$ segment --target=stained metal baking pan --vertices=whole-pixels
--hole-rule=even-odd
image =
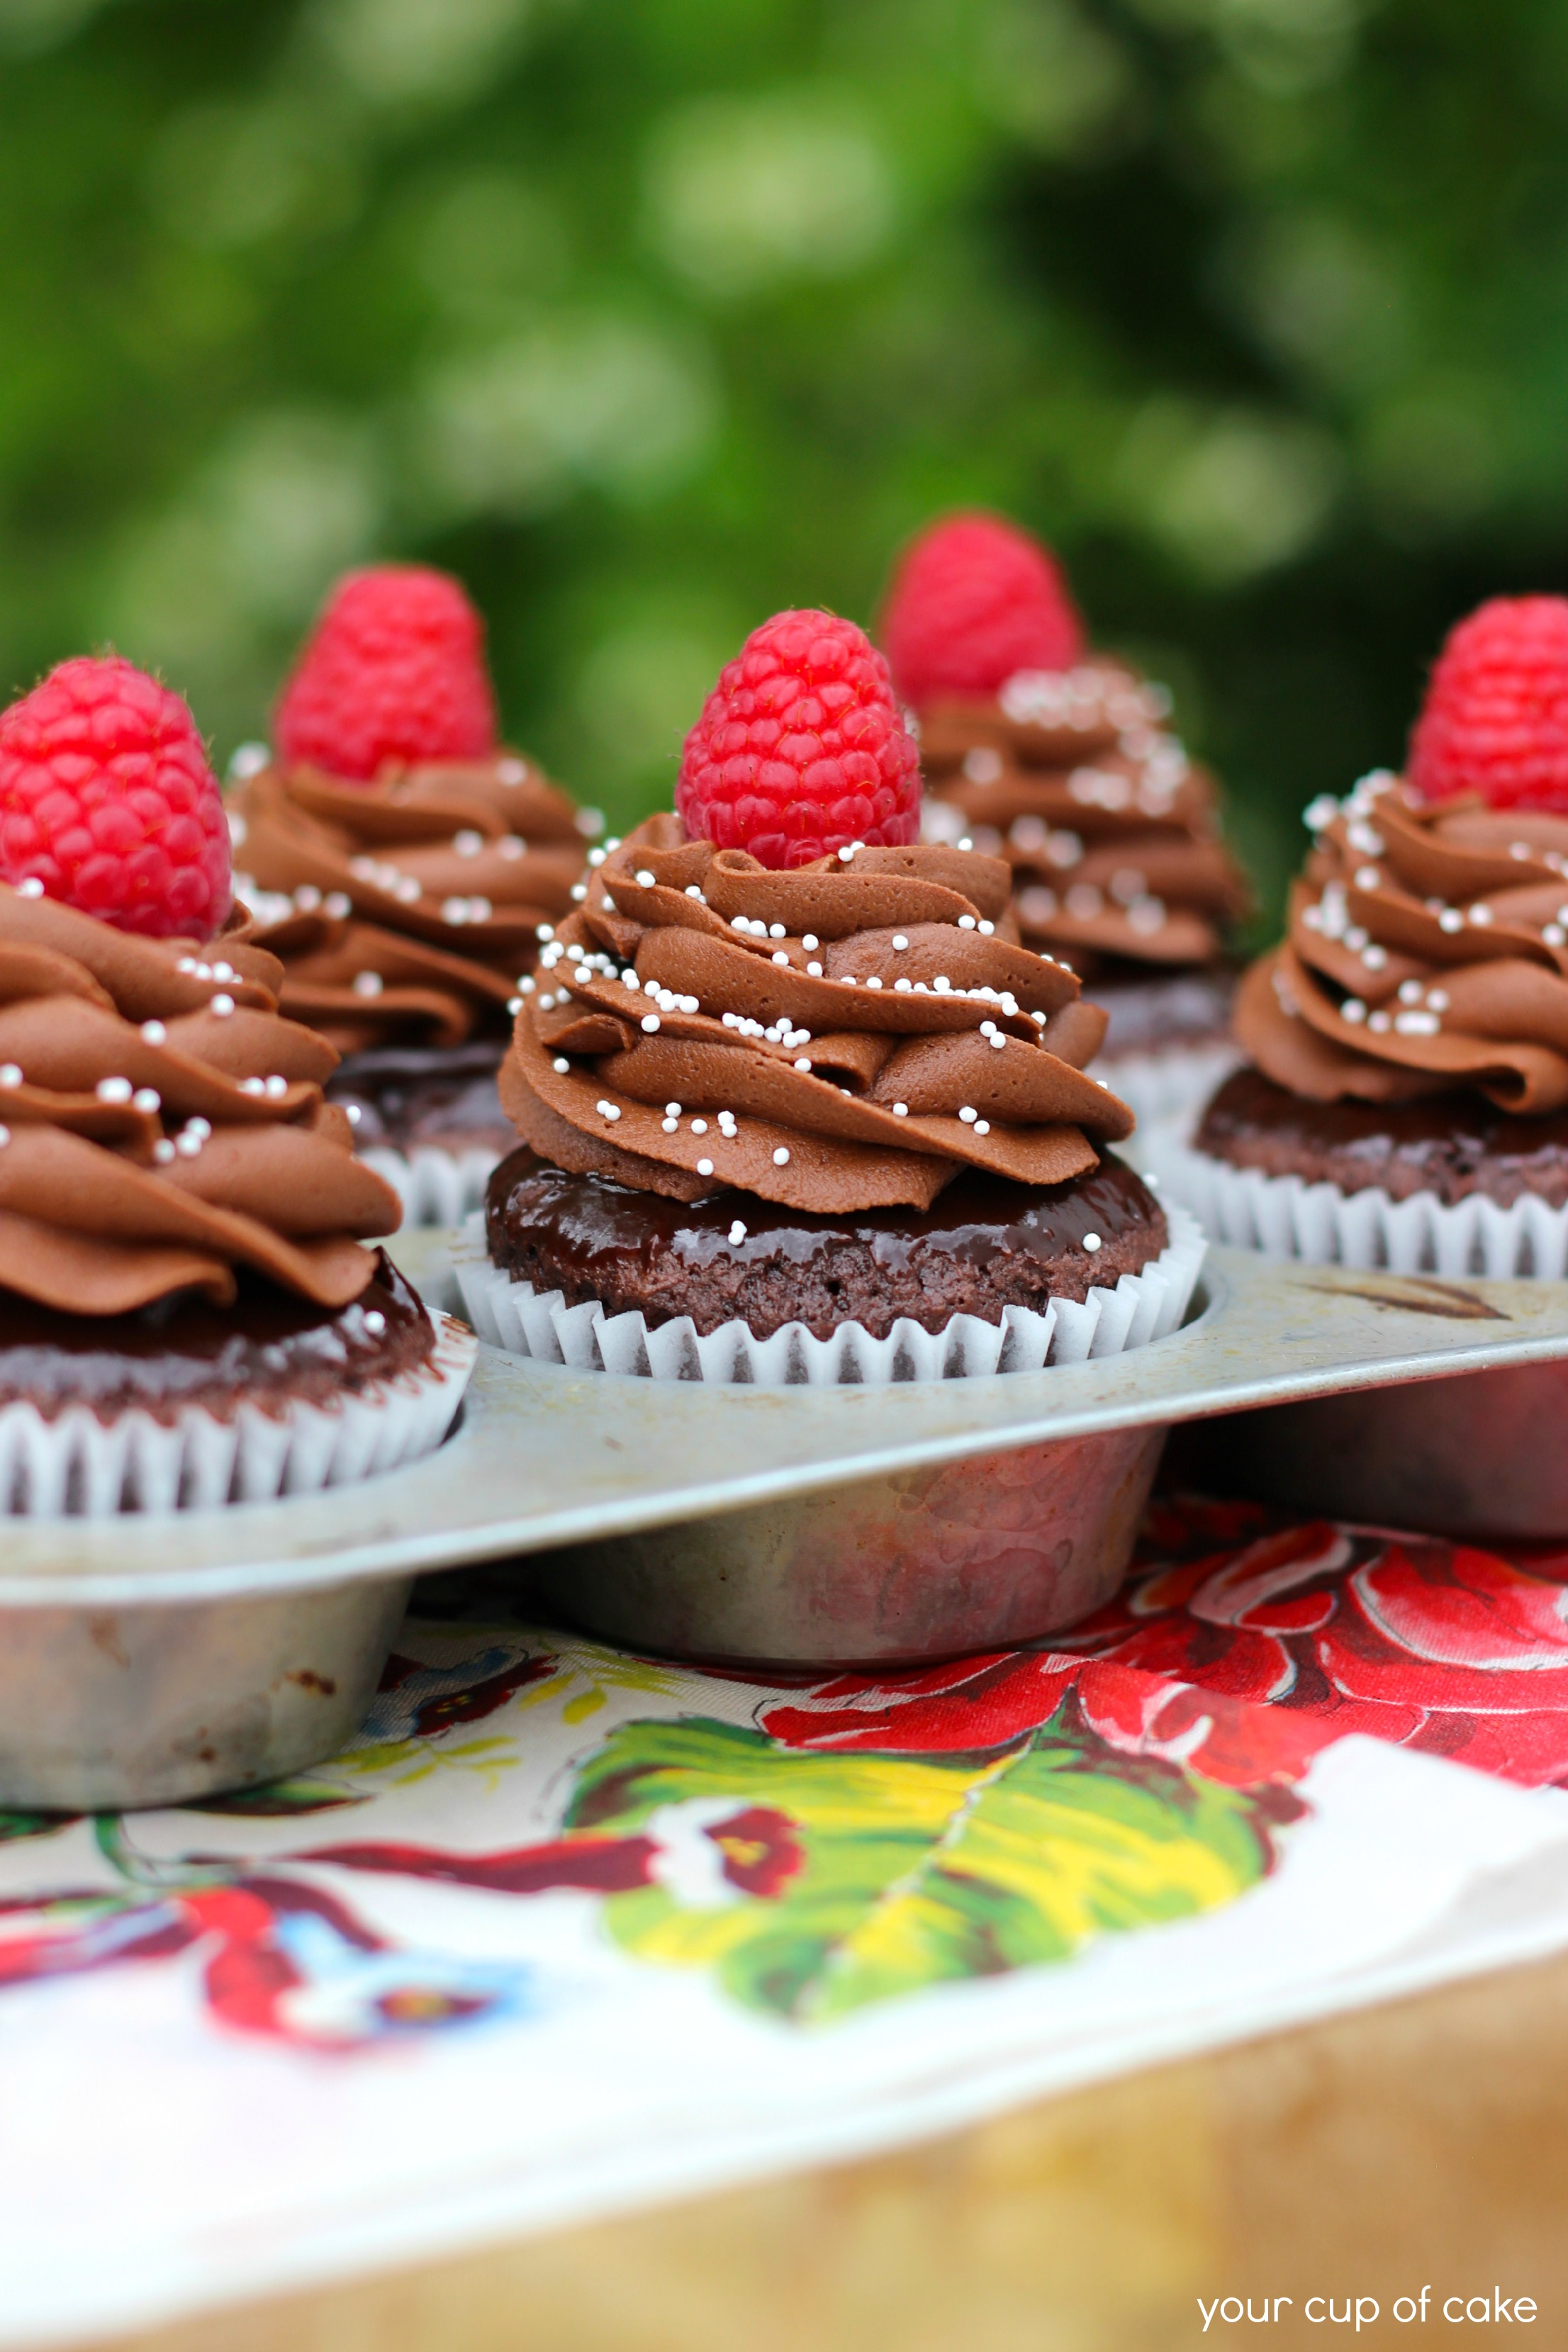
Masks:
[[[1164,1433],[1175,1423],[1447,1375],[1568,1359],[1568,1284],[1458,1284],[1270,1263],[1216,1249],[1206,1265],[1197,1311],[1182,1332],[1119,1357],[1019,1375],[876,1388],[759,1390],[616,1378],[482,1351],[460,1427],[439,1453],[381,1478],[320,1495],[209,1513],[7,1526],[0,1562],[0,1804],[76,1807],[160,1802],[261,1780],[331,1748],[362,1708],[409,1579],[426,1570],[529,1556],[549,1605],[609,1637],[676,1654],[796,1664],[921,1659],[1042,1637],[1115,1589]],[[412,1277],[440,1296],[440,1237],[414,1234],[398,1252]]]

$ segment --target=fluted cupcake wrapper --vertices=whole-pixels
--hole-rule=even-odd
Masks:
[[[423,1144],[407,1154],[385,1145],[373,1145],[359,1151],[357,1157],[396,1191],[404,1209],[403,1230],[415,1226],[456,1226],[484,1202],[487,1182],[502,1154],[476,1149],[458,1153]]]
[[[696,1380],[761,1386],[865,1384],[1037,1370],[1047,1365],[1111,1356],[1166,1335],[1179,1325],[1187,1308],[1206,1247],[1196,1221],[1179,1209],[1170,1217],[1171,1241],[1156,1260],[1109,1288],[1093,1287],[1085,1302],[1053,1299],[1043,1312],[1008,1306],[997,1324],[960,1314],[935,1334],[904,1318],[882,1339],[848,1321],[822,1339],[796,1322],[763,1339],[737,1319],[702,1336],[688,1316],[650,1328],[640,1311],[611,1316],[597,1298],[567,1307],[563,1292],[541,1293],[490,1263],[479,1215],[470,1217],[452,1250],[455,1276],[468,1312],[483,1339],[512,1352],[574,1367],[662,1380]]]
[[[478,1350],[474,1335],[454,1318],[431,1308],[437,1344],[429,1362],[356,1392],[343,1391],[329,1408],[300,1401],[274,1412],[247,1401],[227,1419],[195,1406],[180,1407],[167,1422],[137,1406],[105,1423],[89,1407],[73,1403],[53,1416],[21,1400],[0,1409],[0,1515],[46,1519],[205,1508],[304,1494],[367,1478],[433,1451],[445,1438],[458,1412]]]
[[[1158,1125],[1173,1124],[1184,1139],[1215,1090],[1245,1059],[1239,1046],[1226,1038],[1199,1045],[1173,1045],[1156,1052],[1132,1052],[1098,1059],[1089,1066],[1089,1075],[1102,1080],[1137,1115],[1137,1132],[1117,1150],[1138,1163],[1145,1131]]]
[[[1211,1238],[1232,1246],[1255,1249],[1272,1258],[1447,1278],[1562,1278],[1568,1270],[1568,1211],[1529,1194],[1506,1206],[1478,1193],[1450,1206],[1428,1191],[1395,1202],[1380,1187],[1347,1193],[1327,1181],[1310,1183],[1298,1175],[1271,1176],[1195,1151],[1169,1132],[1151,1138],[1144,1164],[1158,1178],[1168,1213],[1173,1202],[1194,1213]]]

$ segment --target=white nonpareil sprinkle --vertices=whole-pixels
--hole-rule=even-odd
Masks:
[[[193,1134],[188,1129],[175,1139],[174,1149],[180,1156],[193,1158],[200,1154],[204,1139]]]
[[[1568,934],[1560,923],[1552,922],[1543,926],[1542,934],[1543,942],[1557,949],[1568,942]]]
[[[982,936],[991,937],[994,932],[994,923],[988,919],[981,919],[976,927],[978,933]]]
[[[571,1066],[568,1056],[559,1055],[552,1059],[552,1069],[558,1074],[566,1074],[570,1071]]]
[[[695,1135],[702,1135],[708,1131],[708,1122],[704,1119],[695,1117],[690,1123],[690,1132]]]
[[[870,990],[881,990],[883,983],[879,976],[873,975],[868,978],[866,984]]]
[[[1382,877],[1378,869],[1372,866],[1364,866],[1358,869],[1354,877],[1355,887],[1359,889],[1369,892],[1380,888]]]
[[[773,1165],[782,1168],[789,1163],[791,1156],[790,1151],[785,1147],[779,1147],[773,1150],[772,1157]]]
[[[1414,979],[1409,979],[1401,983],[1397,992],[1400,1003],[1407,1006],[1419,1004],[1422,999],[1423,992],[1421,982]]]
[[[743,1221],[736,1219],[730,1229],[728,1238],[731,1245],[738,1245],[746,1238],[747,1228]]]
[[[164,1024],[153,1018],[142,1024],[140,1033],[143,1042],[155,1046],[164,1045],[167,1034]]]
[[[656,887],[656,877],[650,869],[642,868],[636,871],[635,879],[638,885],[645,887]]]
[[[348,1119],[352,1126],[357,1126],[360,1122],[362,1116],[361,1106],[354,1104],[351,1104],[346,1107]]]
[[[649,1013],[643,1016],[640,1023],[641,1030],[647,1034],[658,1032],[661,1026],[660,1015],[655,1013]]]
[[[523,1009],[524,1000],[521,995],[513,995],[508,999],[506,1008],[509,1013],[514,1016]]]
[[[667,1117],[661,1123],[661,1130],[668,1135],[677,1132],[679,1121],[675,1118]]]
[[[216,1016],[226,1017],[232,1014],[236,1009],[236,1000],[226,992],[219,992],[210,999],[210,1010]]]
[[[153,1157],[158,1164],[167,1164],[174,1159],[177,1148],[173,1140],[165,1138],[154,1142]]]
[[[136,1090],[131,1097],[132,1107],[144,1113],[154,1114],[162,1109],[162,1098],[157,1091],[150,1087],[142,1087]]]
[[[686,887],[684,895],[702,903],[706,903],[704,894],[700,887],[698,884],[694,883]]]
[[[904,1102],[895,1102],[892,1107],[893,1115],[898,1118],[906,1118],[909,1114],[909,1107]]]
[[[697,1161],[697,1171],[700,1175],[710,1176],[714,1172],[714,1164],[710,1158],[702,1158]]]
[[[1426,1010],[1403,1011],[1395,1016],[1394,1026],[1396,1032],[1406,1034],[1431,1035],[1438,1034],[1441,1024],[1436,1013]]]
[[[587,893],[587,887],[585,884],[579,883],[573,886],[570,895],[574,902],[580,903],[585,900]]]
[[[1386,966],[1387,953],[1381,944],[1372,941],[1361,952],[1361,960],[1366,968],[1373,971],[1382,970]]]
[[[801,1057],[795,1060],[793,1066],[797,1072],[807,1073],[812,1072],[813,1065],[810,1059],[805,1057]]]
[[[554,927],[546,921],[536,926],[535,930],[536,939],[542,943],[548,943],[554,940]]]
[[[890,944],[893,950],[901,952],[909,948],[909,940],[906,935],[893,935]],[[808,945],[816,945],[815,940],[805,942]]]
[[[346,893],[335,891],[329,894],[324,900],[322,910],[329,918],[338,920],[346,919],[352,911],[352,901]]]
[[[45,886],[42,880],[35,877],[23,878],[16,886],[18,896],[31,899],[41,898],[45,894]]]
[[[1432,1010],[1440,1013],[1447,1010],[1449,1005],[1449,999],[1447,992],[1439,988],[1434,988],[1427,991],[1426,1003]]]
[[[1489,926],[1494,919],[1493,911],[1489,905],[1479,901],[1468,909],[1468,919],[1472,924],[1482,927]]]
[[[677,1101],[668,1102],[665,1108],[667,1118],[679,1118],[682,1111],[682,1105]]]
[[[819,945],[819,940],[816,934],[804,934],[801,942],[804,950],[808,952],[816,950]],[[900,945],[900,941],[895,940],[894,945]]]
[[[386,1327],[385,1316],[378,1310],[373,1309],[366,1312],[363,1318],[365,1330],[371,1337],[380,1337],[384,1333]]]
[[[1097,1253],[1102,1245],[1101,1238],[1098,1234],[1090,1232],[1083,1236],[1082,1247],[1089,1254]]]
[[[977,1118],[973,1125],[973,1133],[977,1136],[984,1136],[990,1132],[990,1122],[983,1118]]]
[[[1440,929],[1447,934],[1457,933],[1464,928],[1464,917],[1456,909],[1447,907],[1438,916],[1437,919]]]
[[[973,1124],[977,1119],[978,1114],[973,1108],[967,1105],[960,1108],[957,1116],[962,1122]]]
[[[1391,1019],[1387,1012],[1380,1009],[1372,1013],[1368,1017],[1367,1024],[1370,1030],[1378,1034],[1387,1033],[1391,1026]]]
[[[130,1078],[122,1076],[109,1076],[98,1082],[95,1091],[98,1099],[107,1104],[123,1104],[132,1101],[132,1089]]]
[[[202,1142],[211,1138],[213,1130],[211,1125],[204,1117],[193,1116],[185,1122],[185,1131],[195,1137]]]
[[[453,835],[452,845],[457,854],[466,858],[478,856],[482,853],[485,844],[483,835],[477,830],[464,827]]]
[[[786,927],[781,922],[773,922],[767,926],[767,935],[774,940],[784,939],[787,935]]]
[[[1364,1001],[1352,997],[1344,1000],[1340,1009],[1342,1018],[1354,1025],[1366,1021],[1367,1010]]]
[[[823,965],[818,961],[809,961],[806,968],[808,975],[817,977],[823,976]]]
[[[787,966],[789,961],[787,951],[779,949],[772,953],[771,961],[776,965]]]
[[[1006,1041],[1005,1037],[1002,1033],[994,1032],[989,1040],[989,1044],[994,1049],[1000,1050],[1005,1047]]]
[[[358,996],[368,999],[379,997],[384,989],[384,978],[378,971],[365,971],[355,975],[353,983],[353,992]]]
[[[972,930],[976,929],[976,919],[972,916],[965,914],[957,918],[957,927],[966,930]]]

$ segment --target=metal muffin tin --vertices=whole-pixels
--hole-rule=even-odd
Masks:
[[[1194,1318],[1173,1336],[1121,1356],[1027,1374],[875,1388],[755,1390],[588,1374],[482,1349],[459,1427],[439,1452],[381,1477],[313,1496],[214,1512],[5,1526],[0,1568],[0,1806],[79,1809],[171,1802],[265,1780],[331,1752],[359,1721],[415,1573],[476,1561],[516,1559],[547,1605],[595,1631],[639,1647],[751,1664],[902,1663],[1044,1637],[1115,1590],[1165,1433],[1173,1423],[1492,1368],[1568,1361],[1568,1283],[1455,1284],[1286,1264],[1216,1248],[1207,1260]],[[395,1251],[409,1276],[444,1304],[442,1236],[412,1233]]]

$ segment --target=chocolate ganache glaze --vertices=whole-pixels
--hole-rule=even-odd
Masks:
[[[561,1290],[568,1306],[595,1297],[612,1314],[639,1311],[650,1326],[686,1315],[704,1335],[738,1318],[761,1337],[797,1319],[821,1339],[849,1319],[880,1338],[902,1317],[938,1331],[961,1312],[997,1322],[1009,1304],[1038,1308],[1043,1295],[1083,1300],[1093,1285],[1113,1287],[1122,1273],[1137,1273],[1166,1241],[1163,1216],[1132,1171],[1110,1155],[1090,1173],[1057,1187],[1028,1188],[972,1168],[960,1172],[929,1209],[871,1209],[832,1217],[764,1202],[727,1188],[689,1203],[631,1189],[605,1176],[563,1175],[522,1146],[491,1177],[486,1222],[490,1260],[542,1292]]]
[[[361,1297],[378,1265],[361,1240],[395,1230],[401,1211],[394,1192],[353,1156],[351,1122],[321,1092],[338,1056],[322,1037],[279,1015],[279,963],[236,929],[207,944],[129,935],[23,887],[0,890],[0,1288],[74,1316],[119,1317],[192,1290],[226,1306],[247,1272],[321,1307],[340,1308]]]
[[[1099,979],[1124,968],[1165,969],[1212,963],[1222,955],[1225,930],[1247,911],[1250,896],[1242,872],[1220,838],[1215,787],[1166,727],[1167,695],[1116,663],[1100,657],[1064,672],[1020,672],[1004,685],[995,701],[937,704],[921,718],[921,760],[929,785],[925,829],[941,838],[968,835],[977,849],[1006,857],[1013,874],[1013,918],[1027,944],[1067,956],[1081,975]]]
[[[261,769],[233,797],[237,896],[254,912],[257,942],[281,960],[281,1010],[320,1030],[344,1053],[396,1044],[456,1046],[479,1033],[503,1036],[520,975],[534,965],[539,925],[565,914],[583,874],[586,840],[599,826],[520,755],[504,751],[479,762],[389,768],[369,784],[344,781],[310,768]]]
[[[1389,1105],[1465,1088],[1510,1114],[1552,1114],[1568,1107],[1568,818],[1531,811],[1494,811],[1477,797],[1423,805],[1394,775],[1380,772],[1363,780],[1342,803],[1326,795],[1306,812],[1315,842],[1303,876],[1291,888],[1287,940],[1248,970],[1237,996],[1235,1030],[1262,1072],[1300,1098]]]
[[[1132,1113],[1084,1069],[1103,1038],[1104,1014],[1082,1001],[1072,971],[996,935],[1011,882],[1005,862],[936,845],[850,850],[787,872],[686,835],[678,817],[653,816],[595,867],[585,901],[545,944],[500,1078],[502,1102],[525,1140],[553,1165],[690,1202],[722,1186],[826,1216],[895,1205],[924,1209],[965,1165],[1035,1187],[1063,1183],[1098,1165],[1093,1138],[1116,1141],[1132,1131]]]

